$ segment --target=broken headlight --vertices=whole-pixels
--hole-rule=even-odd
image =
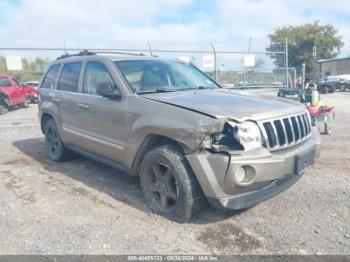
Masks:
[[[236,125],[236,128],[234,128],[233,135],[244,148],[246,151],[261,147],[262,143],[262,141],[260,129],[257,124],[251,121],[246,121],[244,122]]]

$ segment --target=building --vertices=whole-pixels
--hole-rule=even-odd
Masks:
[[[319,60],[317,61],[318,67],[318,71],[320,76],[337,75],[350,74],[350,57],[348,58],[328,59],[323,60]]]

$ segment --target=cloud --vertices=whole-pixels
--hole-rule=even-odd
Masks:
[[[348,0],[321,1],[317,0],[292,0],[286,1],[264,0],[209,0],[205,2],[192,0],[140,0],[136,1],[114,0],[100,0],[96,1],[76,0],[53,0],[49,1],[35,0],[23,0],[16,4],[6,1],[0,1],[0,7],[4,14],[0,20],[0,46],[62,46],[65,39],[67,45],[73,47],[86,47],[147,48],[147,41],[151,42],[154,48],[168,49],[175,48],[210,50],[210,42],[221,48],[247,51],[248,45],[248,38],[253,37],[252,49],[263,50],[268,42],[266,36],[276,28],[285,25],[295,25],[313,21],[317,19],[324,23],[331,23],[337,27],[346,44],[342,55],[350,55],[350,30],[348,26],[350,19],[350,14],[347,10]]]

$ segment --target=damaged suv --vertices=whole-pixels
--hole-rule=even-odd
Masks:
[[[305,107],[301,104],[279,98],[250,95],[223,88],[194,66],[183,62],[139,55],[94,53],[85,51],[75,55],[65,55],[53,62],[40,84],[39,115],[42,131],[45,135],[49,159],[56,161],[67,160],[76,152],[131,174],[140,176],[141,187],[146,203],[152,211],[177,222],[185,222],[209,203],[218,208],[239,209],[248,208],[281,192],[296,182],[313,163],[319,152],[320,138],[318,132],[310,125],[310,117]]]

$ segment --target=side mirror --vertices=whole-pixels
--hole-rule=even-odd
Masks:
[[[118,99],[122,96],[121,95],[119,91],[112,83],[108,82],[100,82],[97,87],[97,93],[102,96],[105,97],[112,99]]]

